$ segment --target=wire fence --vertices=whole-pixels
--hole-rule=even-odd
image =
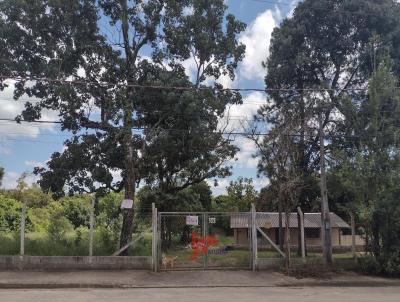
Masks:
[[[276,212],[257,212],[257,225],[260,229],[257,233],[257,237],[258,258],[278,258],[283,256],[279,251],[280,249],[284,255],[287,251],[286,244],[290,245],[290,258],[323,258],[323,246],[322,242],[323,234],[323,230],[321,227],[321,213],[290,213],[287,218],[284,212],[280,215]],[[330,213],[330,228],[332,252],[333,259],[349,259],[364,254],[366,249],[366,240],[361,224],[346,218],[343,219],[334,213]],[[288,228],[286,228],[286,221],[288,221]],[[353,234],[353,224],[354,226],[354,237]]]
[[[185,213],[170,213],[160,212],[158,218],[160,239],[159,246],[160,250],[161,270],[184,269],[194,269],[233,268],[250,268],[251,259],[250,242],[248,241],[243,244],[238,244],[236,236],[238,234],[232,226],[233,217],[239,215],[243,216],[244,221],[249,218],[249,213],[238,214],[236,213],[217,213],[213,212]]]
[[[66,215],[63,211],[53,209],[48,213],[48,209],[38,208],[28,204],[24,215],[23,207],[13,214],[12,221],[3,220],[0,226],[0,255],[59,256],[110,256],[119,249],[122,220],[121,211],[114,211],[111,217],[107,217],[110,213],[99,212],[96,207],[92,208],[92,203],[89,199],[81,211],[72,211]],[[129,248],[129,255],[142,256],[151,256],[152,244],[152,230],[151,211],[134,208],[134,230],[132,236],[133,242]]]
[[[290,213],[287,218],[284,213],[268,212],[218,213],[210,212],[188,213],[172,212],[168,213],[162,212],[154,216],[150,207],[134,208],[134,228],[128,256],[152,256],[161,270],[184,269],[251,268],[256,261],[282,259],[286,257],[286,244],[290,245],[290,258],[296,263],[296,259],[313,263],[322,262],[323,257],[322,242],[321,213]],[[99,209],[100,205],[93,206],[91,199],[86,200],[86,211],[69,211],[68,215],[53,209],[51,214],[42,213],[43,209],[29,205],[18,209],[10,221],[4,220],[0,226],[0,255],[59,256],[113,256],[119,249],[122,220],[121,209]],[[368,246],[363,225],[356,220],[330,213],[331,237],[333,260],[353,259],[364,254]],[[44,229],[37,229],[37,217],[43,217],[40,224]],[[154,233],[158,239],[154,244]],[[253,237],[255,227],[256,238]]]

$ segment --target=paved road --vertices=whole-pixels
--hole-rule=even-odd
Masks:
[[[272,301],[277,302],[301,302],[305,301],[328,302],[346,301],[347,302],[392,302],[400,302],[400,287],[372,287],[366,288],[360,287],[356,288],[350,287],[341,288],[333,287],[317,287],[295,288],[271,287],[269,288],[197,288],[131,289],[77,289],[55,290],[0,290],[0,302],[7,302],[31,301],[40,302],[63,302],[61,301],[88,302],[92,301],[99,302],[123,302],[127,301],[132,302],[139,302],[143,301],[150,302],[195,302],[204,301],[211,302],[215,301],[222,302],[228,301],[233,302],[239,301],[264,302]]]

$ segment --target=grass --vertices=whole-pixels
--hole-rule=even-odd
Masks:
[[[47,233],[34,232],[30,232],[25,234],[25,254],[35,256],[87,256],[89,253],[89,236],[88,232],[79,233],[75,232],[68,232],[60,239],[50,238]],[[0,255],[18,255],[20,251],[20,237],[19,233],[6,233],[2,232],[0,235]],[[118,241],[110,241],[104,240],[103,236],[100,233],[94,232],[93,253],[96,256],[108,256],[115,252],[118,248]],[[140,239],[130,250],[129,254],[137,256],[151,256],[151,251],[152,237],[151,233],[146,233],[143,239]]]
[[[32,232],[26,234],[25,241],[25,254],[36,256],[87,256],[89,249],[89,237],[88,232],[82,232],[78,234],[75,231],[65,234],[64,238],[57,240],[51,239],[46,233]],[[223,267],[246,267],[250,265],[250,250],[237,249],[230,250],[223,254],[207,254],[207,260],[208,266]],[[176,263],[180,266],[185,267],[202,267],[204,262],[204,256],[200,254],[195,262],[190,259],[192,253],[191,249],[179,244],[177,240],[173,240],[173,247],[165,252],[168,256],[177,257]],[[20,246],[20,240],[19,233],[8,233],[0,232],[0,255],[19,255]],[[94,236],[94,255],[102,256],[106,256],[110,255],[118,249],[118,240],[104,240],[108,237],[95,231]],[[130,250],[129,255],[134,256],[151,256],[152,233],[147,231],[142,239],[135,243]],[[234,242],[233,236],[226,236],[222,234],[215,235],[219,242],[218,247],[220,248],[232,245]],[[270,250],[258,250],[258,258],[281,258],[280,254],[276,251]],[[350,259],[353,257],[351,251],[347,253],[333,254],[334,259]],[[322,258],[322,253],[311,252],[307,253],[307,258]],[[291,256],[295,258],[299,257],[296,252],[292,252]]]

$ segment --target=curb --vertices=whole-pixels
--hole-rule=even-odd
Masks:
[[[291,288],[314,287],[400,287],[400,281],[386,282],[377,282],[367,281],[353,282],[339,281],[321,282],[317,281],[315,282],[306,282],[284,283],[279,283],[271,285],[164,285],[156,285],[152,286],[125,284],[114,284],[110,283],[106,284],[92,283],[65,283],[51,284],[29,283],[25,284],[17,283],[0,283],[0,289],[80,289],[84,288],[89,289],[91,288],[96,289],[104,288],[105,289],[152,289],[195,288],[263,288],[284,287]]]

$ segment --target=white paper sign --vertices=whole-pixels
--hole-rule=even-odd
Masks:
[[[186,225],[193,225],[197,226],[198,224],[198,216],[186,216]]]
[[[133,206],[133,200],[129,199],[124,199],[121,204],[121,209],[131,209]]]
[[[209,217],[209,223],[211,224],[215,224],[216,222],[216,218],[214,217]]]

